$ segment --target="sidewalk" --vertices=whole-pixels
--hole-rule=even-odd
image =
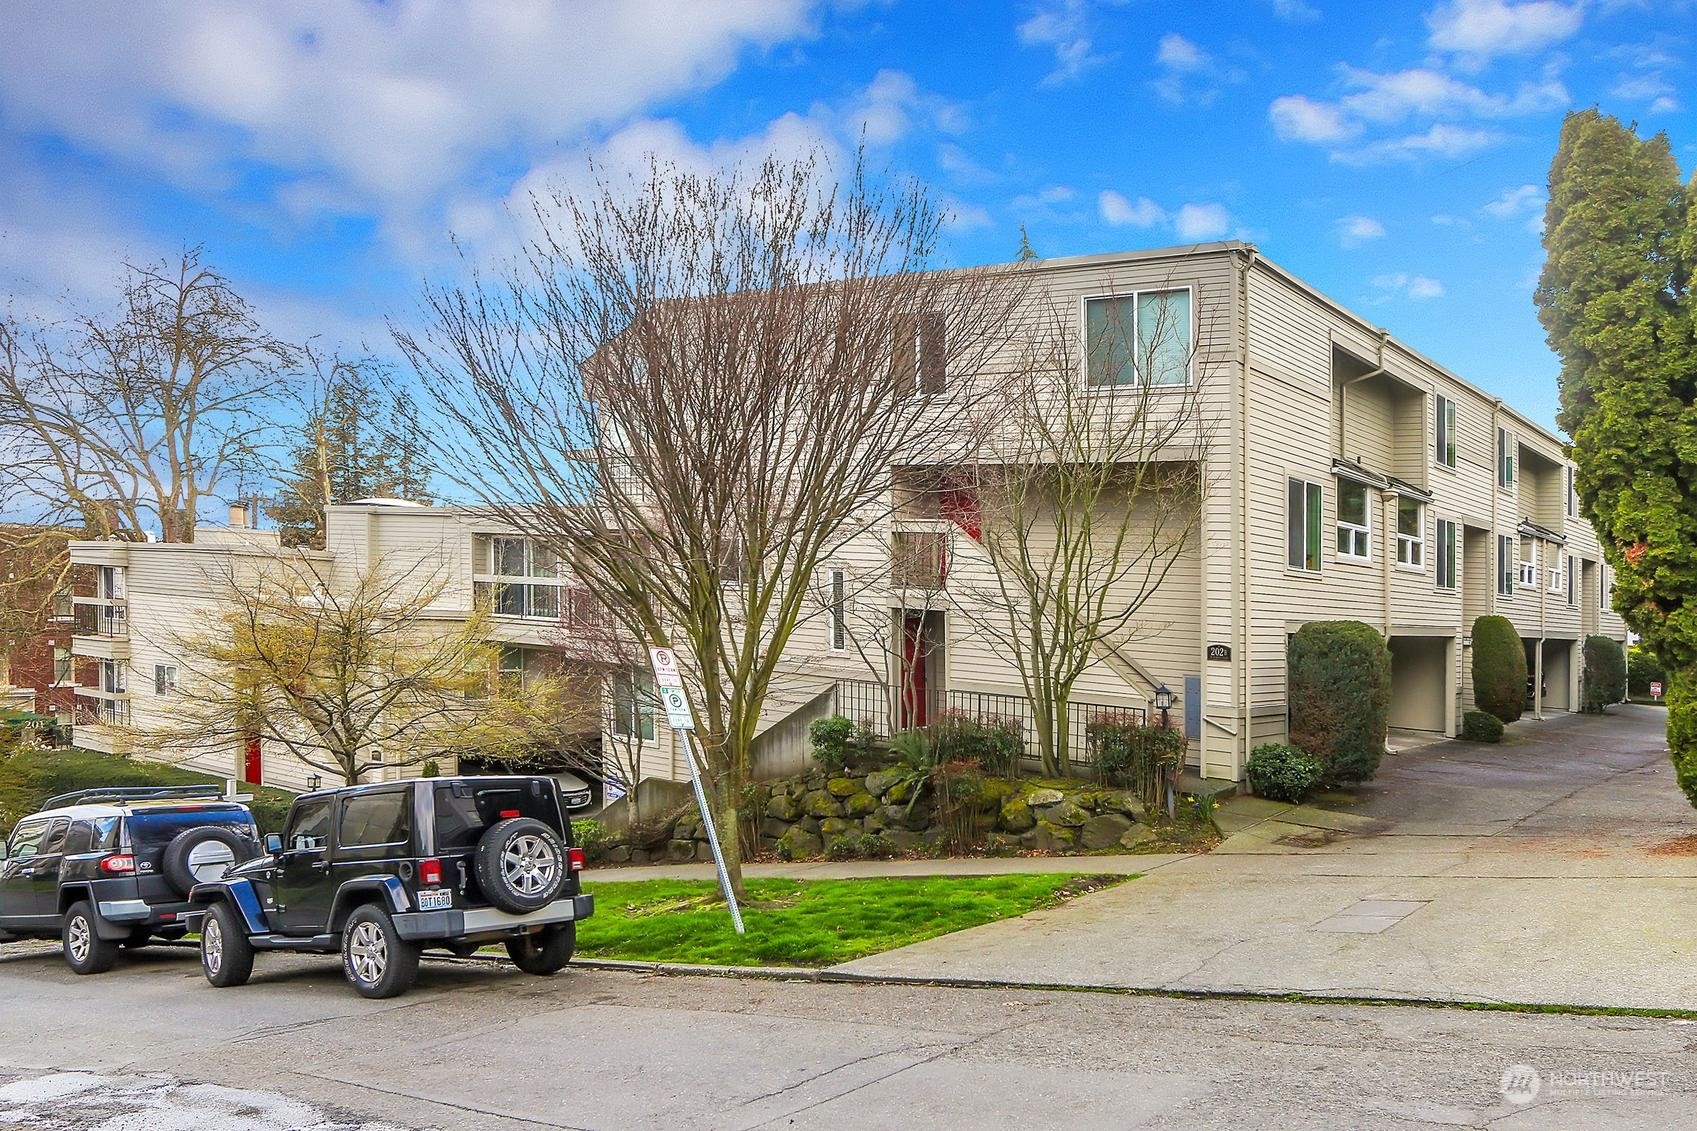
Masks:
[[[1143,874],[1188,857],[1185,853],[1133,855],[908,859],[744,864],[743,874],[750,878],[842,879],[879,877],[1073,873],[1111,875]],[[679,865],[591,868],[584,873],[584,882],[592,893],[594,884],[659,879],[715,880],[715,868],[709,863]]]

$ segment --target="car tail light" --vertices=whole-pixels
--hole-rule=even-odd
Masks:
[[[115,874],[133,874],[136,870],[135,858],[131,855],[125,854],[117,854],[105,858],[100,861],[100,869],[104,872]]]
[[[568,852],[568,872],[580,872],[584,870],[586,861],[584,851],[578,848],[570,848]]]
[[[418,874],[419,882],[423,884],[437,885],[442,882],[443,871],[441,861],[435,858],[429,858],[421,861],[418,867]]]
[[[520,810],[514,809],[509,809],[498,812],[501,819],[508,819],[517,818],[521,816]]]

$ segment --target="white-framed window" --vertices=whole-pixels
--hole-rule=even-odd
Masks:
[[[99,663],[99,687],[103,692],[118,694],[127,692],[127,665],[121,661],[103,658]]]
[[[1339,558],[1366,561],[1371,559],[1371,493],[1365,485],[1341,478],[1337,484],[1336,548]]]
[[[1287,564],[1291,569],[1317,573],[1321,571],[1323,548],[1323,485],[1293,478],[1288,480],[1287,497]]]
[[[1418,500],[1406,497],[1399,497],[1397,511],[1397,561],[1400,566],[1424,569],[1423,504]]]
[[[53,651],[54,677],[54,684],[64,685],[74,682],[74,661],[70,648],[66,646],[54,646]]]
[[[1513,536],[1498,534],[1497,539],[1497,591],[1499,595],[1512,596],[1514,591],[1515,572],[1518,561],[1518,553]]]
[[[1505,489],[1512,487],[1515,481],[1515,465],[1518,442],[1515,436],[1506,429],[1498,427],[1497,434],[1498,486]]]
[[[96,573],[96,596],[102,599],[113,600],[127,599],[127,583],[125,566],[99,566]]]
[[[657,701],[657,691],[651,675],[640,669],[632,669],[614,674],[610,682],[610,692],[612,700],[611,731],[616,737],[635,738],[642,742],[653,742],[656,737],[655,717]]]
[[[176,692],[178,688],[178,669],[176,665],[166,664],[154,664],[154,690],[156,695],[164,695]]]
[[[1564,555],[1552,551],[1550,554],[1551,564],[1548,570],[1548,592],[1559,594],[1564,593],[1565,587]]]
[[[832,569],[829,573],[830,601],[829,646],[832,651],[846,651],[848,644],[848,638],[846,614],[846,572],[841,569]]]
[[[474,595],[496,616],[558,621],[562,614],[562,571],[558,557],[551,547],[539,540],[517,536],[478,536],[474,549],[475,580]]]
[[[1442,589],[1456,589],[1458,585],[1457,552],[1457,525],[1453,520],[1439,519],[1436,525],[1436,586]]]
[[[1519,539],[1518,554],[1518,583],[1525,588],[1536,589],[1538,583],[1537,544],[1532,538],[1523,536]]]
[[[945,391],[947,362],[945,320],[941,312],[929,311],[921,315],[902,318],[897,322],[893,350],[893,382],[895,394],[899,397],[940,394]]]
[[[1097,387],[1120,385],[1183,386],[1189,384],[1193,310],[1192,291],[1188,288],[1177,288],[1084,298],[1085,381],[1088,386]]]
[[[1451,468],[1456,468],[1456,403],[1451,399],[1438,395],[1435,402],[1434,447],[1434,457],[1437,464]]]

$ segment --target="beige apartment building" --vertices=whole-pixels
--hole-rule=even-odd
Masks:
[[[1151,401],[1167,395],[1194,408],[1197,426],[1182,457],[1199,463],[1194,531],[1125,642],[1102,651],[1075,691],[1080,722],[1099,710],[1152,711],[1157,687],[1174,693],[1171,718],[1190,737],[1193,767],[1208,777],[1240,779],[1249,750],[1287,734],[1286,651],[1289,635],[1309,620],[1360,619],[1387,635],[1392,653],[1392,728],[1451,736],[1470,705],[1470,627],[1482,614],[1506,615],[1527,643],[1535,715],[1578,709],[1582,638],[1627,635],[1608,599],[1611,578],[1592,529],[1580,516],[1561,439],[1261,257],[1253,246],[1236,242],[1043,261],[1033,266],[1034,300],[1077,319],[1078,371],[1056,377],[1091,387],[1149,381]],[[805,756],[805,723],[838,712],[884,731],[930,721],[940,709],[1027,719],[1021,684],[982,607],[992,563],[975,536],[971,505],[947,492],[909,487],[904,468],[891,468],[891,504],[819,568],[808,619],[798,630],[761,725],[760,765],[779,770]],[[588,622],[581,594],[543,545],[473,510],[378,500],[329,508],[326,559],[334,569],[405,568],[443,579],[441,616],[464,617],[479,599],[488,602],[512,673],[559,652]],[[159,642],[204,599],[204,574],[244,555],[277,553],[273,535],[238,527],[204,532],[192,547],[116,542],[73,543],[73,561],[95,568],[98,587],[74,651],[98,661],[76,743],[102,750],[122,742],[122,725],[168,707],[175,662]],[[610,677],[603,738],[644,748],[642,775],[676,779],[687,773],[683,745],[641,693],[647,677],[635,667]],[[299,789],[304,770],[252,749],[196,752],[197,767]],[[1158,316],[1169,334],[1138,365],[1095,348],[1104,327]],[[948,397],[947,355],[914,385],[913,395]]]

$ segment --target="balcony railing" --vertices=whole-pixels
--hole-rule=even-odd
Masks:
[[[1034,701],[1020,695],[953,690],[942,692],[928,690],[925,717],[934,723],[945,711],[977,719],[1002,721],[1020,731],[1028,757],[1040,757]],[[889,738],[897,729],[899,688],[868,681],[837,681],[836,686],[836,712],[870,731],[875,738]],[[1147,712],[1142,708],[1073,700],[1068,705],[1068,762],[1082,768],[1092,763],[1088,732],[1089,723],[1099,716],[1108,715],[1140,726],[1147,722]]]
[[[75,635],[121,638],[127,637],[127,606],[120,602],[116,603],[98,599],[79,599],[75,609],[75,619],[73,629]]]

